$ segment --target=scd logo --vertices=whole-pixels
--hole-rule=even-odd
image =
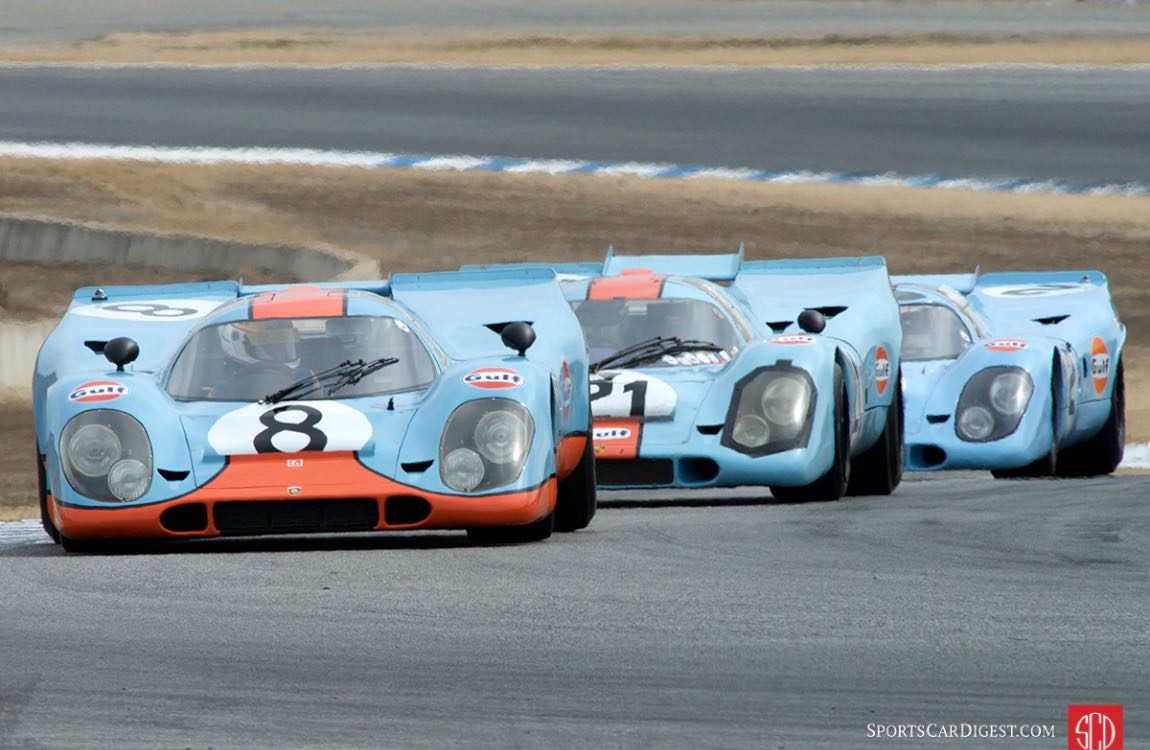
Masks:
[[[1123,750],[1123,705],[1068,705],[1068,750]]]

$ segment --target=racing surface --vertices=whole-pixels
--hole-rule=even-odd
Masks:
[[[1068,702],[1125,703],[1127,747],[1139,747],[1150,734],[1150,639],[1146,627],[1150,510],[1141,478],[996,483],[983,473],[913,478],[893,496],[808,505],[767,505],[753,493],[612,493],[590,530],[529,546],[473,548],[458,534],[210,541],[119,557],[69,557],[44,540],[0,534],[0,747],[579,747],[882,747],[865,735],[868,722],[1053,723],[1060,740],[960,740],[961,747],[1062,747]]]
[[[71,0],[0,0],[0,45],[81,39],[112,32],[131,31],[169,32],[247,28],[285,28],[382,29],[401,32],[434,32],[456,30],[596,34],[604,33],[777,35],[808,34],[928,33],[932,32],[1008,34],[1029,33],[1126,34],[1150,31],[1150,15],[1142,9],[1109,2],[945,3],[866,2],[716,2],[712,0],[435,0],[329,0],[321,4],[306,0],[198,0],[192,3],[175,0],[104,0],[98,3],[76,3]]]
[[[514,70],[387,68],[368,70],[109,70],[0,67],[0,140],[241,147],[297,147],[415,153],[659,162],[781,170],[815,170],[938,174],[954,177],[1021,177],[1086,182],[1150,182],[1150,77],[1145,70],[997,69],[938,70]]]

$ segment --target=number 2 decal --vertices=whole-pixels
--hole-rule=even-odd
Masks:
[[[592,415],[598,418],[652,418],[669,416],[673,413],[677,398],[675,390],[667,383],[651,376],[630,371],[607,372],[592,376],[590,383],[590,396]]]
[[[208,431],[207,440],[212,449],[221,455],[245,455],[275,453],[293,453],[307,451],[357,451],[365,447],[373,435],[371,423],[363,413],[344,404],[330,401],[287,402],[276,406],[251,404],[225,414],[216,421]]]

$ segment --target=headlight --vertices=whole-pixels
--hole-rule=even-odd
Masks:
[[[494,463],[501,464],[522,462],[528,450],[530,431],[522,416],[511,411],[499,410],[489,412],[480,418],[476,428],[474,438],[476,446],[483,457]]]
[[[81,412],[69,421],[62,433],[60,441],[61,464],[68,482],[76,492],[90,499],[108,502],[130,502],[143,496],[150,487],[152,471],[152,450],[146,431],[137,420],[123,412],[103,409]]]
[[[504,398],[486,398],[467,402],[456,408],[447,421],[440,442],[440,476],[446,486],[460,492],[482,491],[514,482],[519,477],[528,456],[534,433],[534,424],[531,416],[521,404]]]
[[[1026,410],[1034,390],[1032,377],[1022,368],[1011,366],[996,366],[983,369],[971,377],[963,389],[958,402],[955,425],[956,433],[960,439],[970,442],[987,442],[1000,439],[1013,433],[1017,428]]]
[[[770,380],[764,388],[761,403],[763,412],[769,421],[779,426],[799,426],[806,414],[810,390],[805,382],[793,376],[783,375]]]
[[[754,456],[766,455],[803,446],[809,438],[816,396],[810,375],[804,370],[788,365],[774,365],[755,370],[737,383],[724,427],[722,442],[723,446]]]

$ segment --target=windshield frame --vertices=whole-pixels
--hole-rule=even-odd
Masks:
[[[952,356],[940,356],[918,357],[910,356],[906,342],[906,331],[903,327],[903,345],[901,351],[901,362],[951,361],[959,358],[981,338],[976,331],[972,329],[972,323],[960,311],[945,303],[926,299],[903,302],[899,304],[900,322],[901,328],[903,310],[907,308],[931,308],[945,310],[958,324],[958,328],[965,336],[967,340],[965,346]]]

